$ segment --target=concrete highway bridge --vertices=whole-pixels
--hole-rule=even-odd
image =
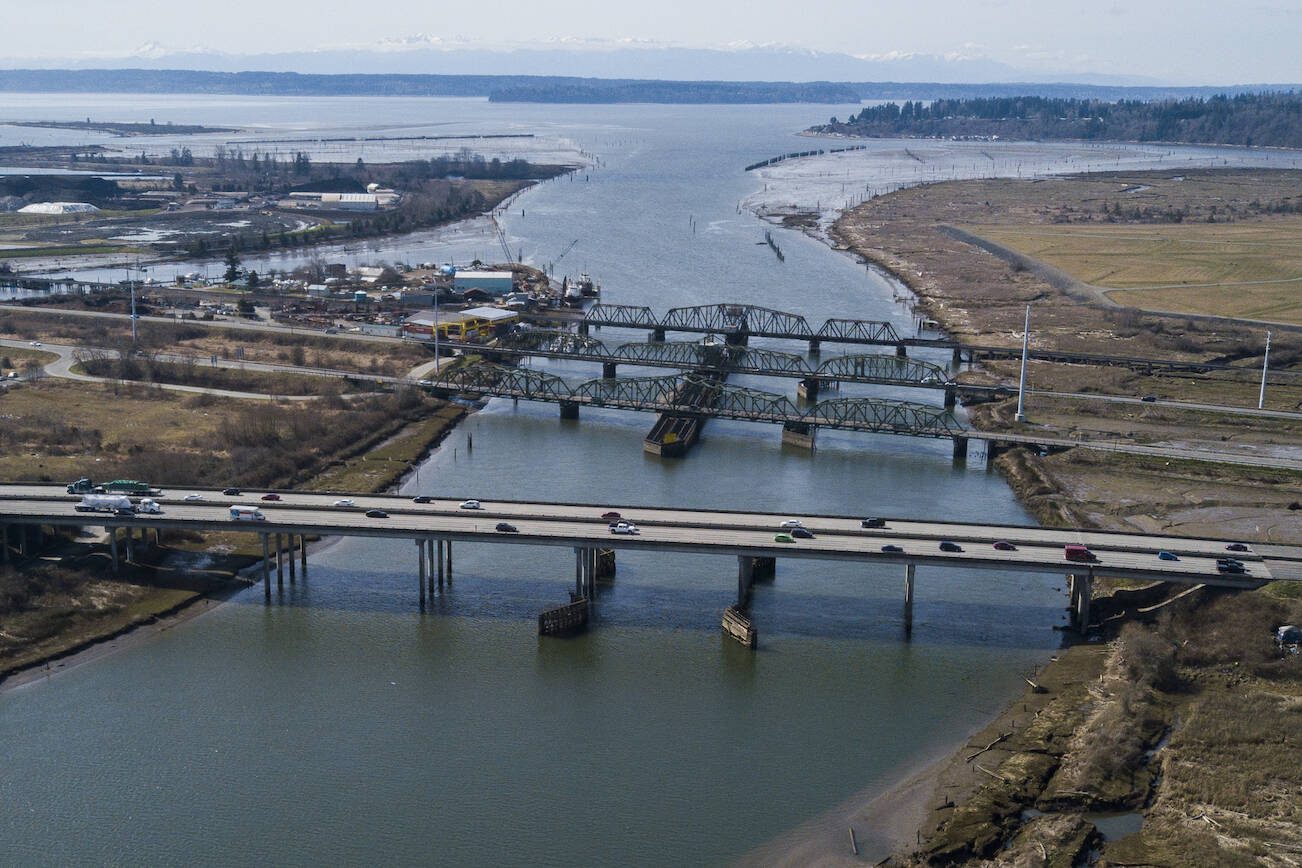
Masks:
[[[849,562],[898,568],[904,580],[904,627],[910,628],[917,568],[955,568],[1068,574],[1074,623],[1083,629],[1090,623],[1093,580],[1099,577],[1251,589],[1273,580],[1302,581],[1302,546],[1254,545],[1242,552],[1227,549],[1235,541],[1008,525],[988,525],[883,517],[879,527],[863,527],[863,517],[541,502],[485,501],[475,510],[459,508],[460,499],[439,497],[421,505],[399,496],[281,491],[277,502],[260,501],[261,491],[230,498],[215,490],[175,489],[158,496],[162,514],[122,516],[76,512],[78,499],[59,486],[13,483],[0,485],[0,549],[5,560],[31,553],[44,529],[103,524],[109,532],[108,551],[115,568],[147,542],[148,532],[166,529],[255,533],[262,541],[261,575],[266,602],[272,601],[271,573],[282,590],[286,565],[292,582],[296,581],[294,551],[299,551],[304,580],[307,568],[303,536],[353,536],[405,540],[416,548],[414,577],[421,606],[452,578],[452,546],[456,544],[541,545],[570,549],[576,554],[572,611],[587,610],[596,598],[598,569],[613,571],[618,551],[699,552],[737,558],[737,596],[724,619],[738,639],[754,644],[754,628],[746,614],[752,583],[774,575],[780,560],[791,558]],[[815,537],[780,543],[776,537],[783,520],[800,519]],[[615,511],[641,529],[636,535],[613,535],[604,514]],[[257,506],[266,520],[238,521],[230,519],[231,505]],[[1065,560],[1064,545],[1086,545],[1095,557],[1091,563]],[[1223,573],[1216,560],[1229,554],[1243,563],[1243,573]],[[515,532],[497,531],[498,522],[510,522]],[[383,509],[387,517],[367,517],[369,509]],[[335,506],[342,496],[353,500],[353,507]]]

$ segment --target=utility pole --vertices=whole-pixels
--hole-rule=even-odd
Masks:
[[[1024,411],[1024,397],[1026,385],[1027,369],[1027,362],[1029,347],[1029,325],[1031,308],[1029,303],[1026,308],[1021,363],[1018,396],[1018,404],[1015,418],[1016,422],[1023,423],[1027,421]]]
[[[439,287],[436,282],[433,289],[434,299],[434,332],[435,370],[434,368],[435,379],[438,378],[441,368],[441,362],[439,352]]]
[[[1257,407],[1259,410],[1264,408],[1264,403],[1266,392],[1270,348],[1271,346],[1271,332],[1267,330],[1262,373],[1262,378],[1259,395],[1259,399]]]
[[[137,342],[137,322],[136,299],[136,280],[129,281],[131,310],[131,319],[132,341],[133,347]],[[137,258],[136,268],[138,280],[141,269]]]

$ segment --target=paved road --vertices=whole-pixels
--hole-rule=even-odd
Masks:
[[[1098,401],[1110,403],[1137,404],[1150,407],[1159,407],[1187,411],[1194,411],[1302,421],[1302,412],[1193,402],[1185,402],[1160,399],[1153,401],[1145,401],[1140,397],[1035,390],[1027,389],[1027,395],[1086,401]]]
[[[1302,457],[1298,457],[1300,450],[1295,447],[1261,447],[1250,444],[1237,444],[1237,451],[1223,451],[1183,445],[1151,445],[1117,442],[1109,440],[1079,440],[1054,434],[1043,435],[1003,433],[972,430],[966,434],[969,439],[1050,447],[1084,448],[1093,450],[1176,460],[1188,460],[1250,467],[1273,468],[1302,472]],[[1282,448],[1287,454],[1267,454],[1257,450]]]
[[[310,533],[415,539],[433,536],[457,540],[805,558],[845,560],[874,563],[958,566],[1007,571],[1072,572],[1151,580],[1242,585],[1243,577],[1228,577],[1217,570],[1215,559],[1226,555],[1227,541],[1014,526],[962,524],[887,518],[883,528],[863,529],[858,516],[790,515],[621,506],[485,501],[479,510],[460,509],[458,500],[441,498],[424,505],[397,496],[351,495],[356,507],[334,506],[341,495],[282,492],[278,502],[261,501],[262,491],[229,498],[216,491],[181,489],[160,494],[164,514],[116,520],[125,523],[213,530]],[[73,509],[79,499],[54,486],[12,484],[0,486],[0,521],[28,519],[66,523],[102,522],[109,517],[92,517]],[[781,544],[774,539],[782,521],[799,518],[817,538]],[[1251,551],[1234,555],[1247,565],[1246,579],[1256,582],[1274,578],[1263,556]],[[602,514],[612,509],[637,524],[641,531],[637,536],[612,535]],[[257,505],[265,512],[266,522],[232,522],[227,513],[231,504]],[[1062,552],[1065,543],[1087,544],[1099,559],[1093,564],[1067,562]],[[1302,547],[1273,546],[1275,560],[1302,562]],[[499,533],[494,529],[500,520],[515,524],[519,533]],[[390,518],[367,518],[363,509],[385,508]],[[961,552],[940,551],[940,540],[958,542]],[[993,542],[1003,540],[1017,546],[1015,551],[995,550]],[[1158,559],[1161,550],[1173,552],[1179,560]],[[884,545],[900,546],[900,552],[882,552]],[[184,500],[197,493],[202,501]]]

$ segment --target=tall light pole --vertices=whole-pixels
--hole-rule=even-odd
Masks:
[[[439,375],[441,368],[441,360],[439,354],[439,326],[440,322],[439,309],[439,286],[435,282],[433,290],[434,312],[434,323],[433,332],[434,336],[435,364],[434,374],[436,379]]]
[[[1031,308],[1029,303],[1026,308],[1020,374],[1018,396],[1018,404],[1015,418],[1016,422],[1023,423],[1027,421],[1024,411],[1024,399],[1026,384],[1028,350],[1029,352],[1029,325]]]
[[[1258,408],[1263,410],[1266,391],[1270,349],[1271,343],[1271,332],[1267,330],[1262,373],[1262,378],[1259,395]]]

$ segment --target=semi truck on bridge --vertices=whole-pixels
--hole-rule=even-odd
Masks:
[[[83,477],[67,485],[66,490],[68,494],[117,494],[135,496],[144,496],[157,495],[162,493],[160,489],[153,488],[146,482],[124,479],[114,480],[106,483],[96,484],[88,477]]]

